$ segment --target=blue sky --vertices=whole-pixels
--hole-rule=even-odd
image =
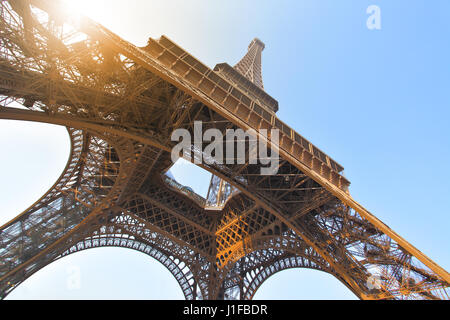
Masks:
[[[121,36],[138,45],[144,45],[149,37],[157,37],[164,34],[211,67],[222,61],[233,65],[245,54],[247,46],[255,36],[267,44],[263,54],[263,77],[266,91],[280,102],[279,117],[345,167],[345,176],[351,181],[350,192],[356,200],[445,269],[450,270],[448,227],[450,223],[450,125],[450,44],[449,1],[361,0],[237,1],[126,1],[85,1],[77,1],[77,7]],[[182,299],[182,294],[175,281],[160,263],[140,253],[124,249],[90,249],[63,259],[38,272],[12,293],[9,298],[111,298]],[[63,128],[47,125],[13,122],[0,120],[0,225],[32,203],[52,185],[64,167],[68,154],[68,140]],[[354,295],[337,280],[322,272],[296,269],[282,272],[267,280],[255,297],[261,299],[355,299]],[[381,10],[381,30],[367,30],[368,5],[378,5]],[[189,180],[195,190],[202,190],[196,171],[184,170],[180,165],[176,177],[184,182]],[[67,283],[74,266],[80,270],[81,286],[75,290],[68,290]]]

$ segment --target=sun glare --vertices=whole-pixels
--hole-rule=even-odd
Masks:
[[[101,20],[106,18],[106,12],[105,8],[107,7],[107,2],[102,0],[63,0],[64,3],[68,10],[76,14],[87,16],[95,20]]]

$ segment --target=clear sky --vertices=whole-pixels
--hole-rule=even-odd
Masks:
[[[448,229],[450,224],[450,89],[450,25],[449,21],[450,1],[446,0],[340,0],[245,1],[239,0],[211,1],[77,0],[77,8],[136,45],[144,45],[149,36],[156,38],[164,34],[210,67],[223,61],[233,65],[245,54],[248,45],[255,36],[267,44],[263,54],[263,77],[266,91],[280,102],[279,117],[345,167],[345,175],[352,183],[350,190],[354,198],[397,232],[445,269],[450,271],[450,262]],[[183,295],[176,282],[162,265],[141,253],[119,248],[90,249],[65,258],[39,271],[9,295],[10,299],[44,298],[65,299],[95,298],[152,299],[182,299]],[[67,135],[64,128],[48,125],[0,120],[0,226],[38,199],[54,182],[64,168],[69,152]],[[260,299],[355,299],[354,295],[338,281],[326,274],[316,271],[293,269],[277,274],[265,282],[255,297]],[[203,194],[208,177],[180,165],[173,171],[176,178]],[[381,30],[369,30],[366,25],[368,5],[377,5],[381,10]],[[69,285],[76,274],[80,275],[80,286]]]

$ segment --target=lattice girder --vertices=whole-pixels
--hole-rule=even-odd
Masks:
[[[165,253],[151,245],[135,240],[132,237],[128,238],[123,233],[120,237],[116,235],[96,237],[90,237],[79,242],[64,252],[54,261],[71,254],[89,249],[107,247],[120,247],[135,250],[146,254],[155,259],[166,267],[172,274],[178,283],[186,299],[191,300],[195,299],[192,285],[194,280],[192,274],[187,266],[183,264],[183,262],[172,256]]]
[[[66,249],[92,236],[87,225],[101,226],[115,217],[122,217],[124,235],[136,234],[137,220],[141,227],[163,235],[179,247],[183,245],[196,255],[198,268],[192,271],[199,289],[186,289],[185,295],[209,298],[235,297],[235,293],[227,293],[227,271],[263,244],[274,243],[281,236],[295,234],[315,257],[319,255],[328,270],[361,298],[392,299],[402,298],[449,299],[449,274],[381,222],[356,202],[348,193],[349,182],[341,175],[342,167],[273,115],[263,110],[254,99],[202,64],[168,39],[150,40],[146,48],[137,48],[98,24],[86,18],[78,24],[55,16],[65,17],[55,1],[37,0],[18,1],[3,1],[0,5],[0,92],[1,98],[0,119],[30,120],[64,125],[74,132],[82,132],[82,143],[73,138],[71,161],[56,186],[42,200],[42,208],[62,198],[65,206],[76,205],[84,210],[71,225],[72,230],[65,234],[53,233],[54,242],[41,252],[30,251],[30,256],[8,267],[0,278],[2,292],[8,292],[31,274],[52,261]],[[258,139],[270,140],[260,129],[278,128],[280,132],[278,172],[271,176],[260,176],[261,165],[248,163],[250,149],[246,149],[246,162],[239,164],[200,164],[237,191],[216,211],[201,207],[199,199],[194,200],[172,188],[160,177],[170,164],[168,156],[174,144],[169,137],[175,128],[185,128],[193,132],[194,121],[202,121],[204,128],[229,129],[256,129]],[[11,224],[0,229],[2,241],[10,242],[8,249],[0,251],[5,257],[21,246],[13,238],[32,239]],[[375,292],[368,286],[368,279],[373,275],[381,276],[382,290]],[[22,221],[40,209],[33,206],[15,221],[24,225]],[[192,155],[184,155],[192,161],[203,158],[201,150],[192,148]],[[253,296],[258,284],[238,296],[249,298]],[[40,235],[33,244],[45,243]],[[76,161],[77,151],[86,154]],[[179,261],[193,259],[189,253]],[[18,103],[27,110],[14,108]],[[95,154],[99,149],[104,151],[100,156]]]
[[[203,286],[199,285],[205,277],[201,271],[201,266],[207,261],[195,252],[178,241],[174,241],[165,235],[158,229],[146,223],[125,211],[115,216],[107,221],[103,221],[90,231],[88,236],[65,250],[57,259],[79,251],[91,248],[106,247],[120,247],[132,249],[140,251],[154,258],[163,264],[172,274],[179,284],[187,300],[207,298],[208,291],[203,290]]]
[[[95,136],[76,130],[69,129],[72,140],[72,152],[66,169],[58,181],[45,196],[16,218],[1,227],[0,239],[2,244],[1,256],[2,266],[0,277],[0,284],[2,288],[2,296],[7,293],[19,283],[46,264],[44,257],[54,255],[53,251],[60,243],[73,236],[81,226],[91,219],[90,217],[114,206],[126,177],[126,173],[132,164],[130,157],[134,156],[134,147],[129,141],[110,137]],[[82,146],[77,145],[82,142]]]

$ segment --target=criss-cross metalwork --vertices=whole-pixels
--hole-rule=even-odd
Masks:
[[[0,119],[24,120],[56,124],[67,127],[71,142],[70,158],[64,171],[50,190],[27,210],[0,228],[0,297],[4,297],[32,274],[54,261],[81,250],[106,246],[126,247],[144,252],[161,262],[175,276],[187,299],[251,299],[262,283],[273,274],[288,268],[311,268],[332,274],[361,299],[449,299],[449,274],[356,202],[348,192],[349,182],[342,174],[343,167],[277,118],[278,102],[264,91],[261,73],[261,53],[265,45],[258,39],[253,40],[245,57],[233,68],[224,62],[210,69],[167,38],[150,39],[146,47],[136,47],[88,18],[69,15],[58,1],[40,0],[10,0],[0,2]],[[260,175],[262,164],[245,163],[224,164],[216,162],[198,164],[213,174],[207,200],[164,174],[172,164],[170,153],[175,144],[169,137],[175,129],[184,128],[194,133],[194,121],[202,121],[204,129],[214,128],[224,132],[228,129],[254,129],[259,140],[271,141],[264,129],[280,129],[280,139],[277,146],[280,159],[277,174]],[[202,159],[202,149],[192,146],[189,160]],[[376,287],[369,281],[373,276],[380,280]],[[248,146],[245,158],[253,151]]]

